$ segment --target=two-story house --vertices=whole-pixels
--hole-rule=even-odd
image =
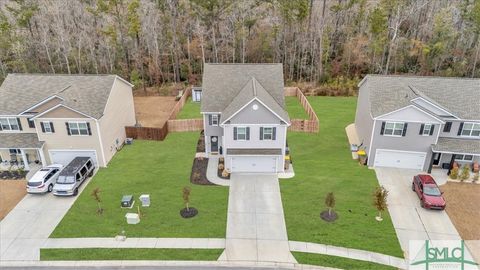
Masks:
[[[355,125],[358,136],[367,154],[368,159],[367,164],[371,167],[389,167],[417,169],[429,172],[435,167],[450,169],[454,162],[461,164],[469,164],[480,161],[480,79],[408,76],[392,76],[368,75],[359,83],[359,94],[356,114]]]
[[[36,74],[9,74],[0,87],[0,162],[5,166],[12,164],[23,165],[27,171],[32,163],[47,165],[52,163],[67,164],[76,156],[90,156],[97,165],[103,167],[107,165],[110,160],[125,140],[125,126],[135,124],[135,115],[131,84],[123,79],[115,75],[58,75]]]
[[[282,64],[205,64],[202,85],[201,113],[203,114],[206,156],[221,156],[225,157],[225,168],[231,172],[262,172],[275,173],[284,171],[287,131],[290,121],[285,108],[283,73]]]

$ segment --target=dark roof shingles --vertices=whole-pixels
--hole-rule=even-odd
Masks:
[[[369,90],[370,108],[373,117],[377,117],[384,114],[412,104],[411,100],[417,97],[422,97],[427,98],[444,108],[456,116],[462,119],[476,120],[480,119],[480,79],[436,77],[381,75],[367,75],[365,82],[365,87]]]
[[[97,119],[101,118],[113,85],[116,75],[60,75],[38,74],[9,74],[0,87],[0,115],[16,115],[50,97],[56,95],[64,99],[63,104]]]

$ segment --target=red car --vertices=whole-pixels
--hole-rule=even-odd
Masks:
[[[422,208],[444,210],[446,206],[446,202],[442,196],[443,192],[441,192],[438,186],[433,178],[429,175],[420,174],[413,177],[412,190],[416,192],[420,200],[420,204]]]

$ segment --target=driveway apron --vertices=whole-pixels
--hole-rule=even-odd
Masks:
[[[226,248],[224,253],[220,259],[231,261],[253,261],[276,262],[284,262],[291,263],[296,262],[290,252],[277,174],[240,174],[232,173],[230,181],[231,181],[229,195],[226,240]]]
[[[0,223],[0,261],[16,260],[14,261],[24,260],[28,261],[40,259],[40,248],[43,247],[49,236],[73,204],[77,197],[57,197],[50,193],[45,194],[27,194],[16,206]],[[80,187],[79,194],[84,188],[90,179]]]
[[[430,210],[424,209],[420,206],[419,198],[411,188],[412,180],[414,175],[421,173],[420,171],[404,169],[386,168],[375,168],[379,183],[389,191],[389,195],[387,200],[389,213],[390,213],[394,227],[402,248],[408,255],[408,246],[410,240],[457,240],[461,239],[456,229],[445,211]]]

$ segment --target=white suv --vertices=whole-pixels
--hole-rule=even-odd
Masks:
[[[26,189],[28,193],[40,193],[51,192],[56,181],[64,165],[57,164],[53,164],[42,168],[33,175],[32,178],[28,180]]]

